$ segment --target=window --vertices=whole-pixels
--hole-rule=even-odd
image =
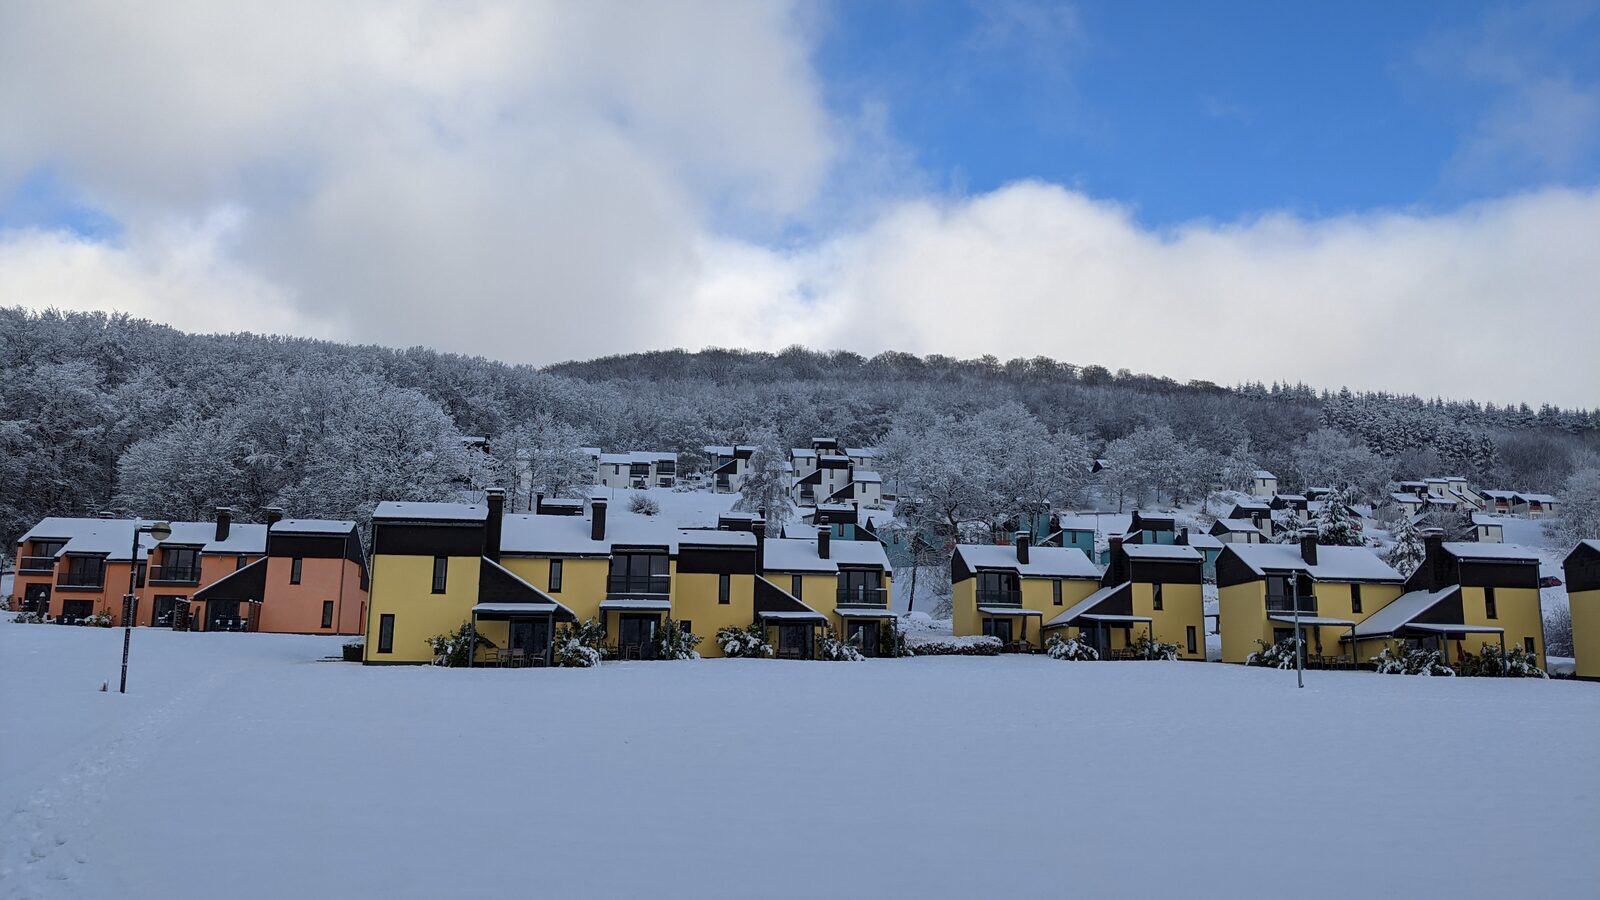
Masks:
[[[334,606],[334,601],[330,600],[323,601],[321,628],[333,628]]]
[[[1063,597],[1062,582],[1059,578],[1052,581],[1052,595],[1053,605],[1058,606],[1063,606]]]
[[[68,586],[101,587],[104,583],[105,558],[96,556],[69,556],[66,580],[61,583]]]
[[[693,633],[691,620],[679,620],[678,623],[681,633],[687,634],[691,634]]]
[[[192,548],[163,548],[162,553],[161,579],[170,581],[197,581],[199,577],[199,551]]]
[[[731,601],[731,575],[722,573],[719,577],[718,590],[718,601],[719,605],[728,605]]]
[[[884,596],[882,588],[882,574],[879,570],[856,569],[841,569],[838,578],[839,595],[837,599],[838,604],[855,605],[880,606],[884,605]]]
[[[1496,599],[1493,587],[1484,587],[1485,607],[1485,613],[1487,618],[1492,620],[1498,618]]]
[[[380,621],[377,653],[392,653],[395,617],[393,614],[381,614]]]
[[[1196,626],[1191,625],[1186,627],[1187,635],[1187,652],[1192,655],[1196,654],[1198,645],[1197,630]]]
[[[443,556],[436,556],[433,562],[432,582],[431,591],[436,594],[446,593],[448,558]]]
[[[1164,609],[1163,602],[1163,585],[1159,583],[1152,584],[1152,608],[1156,611],[1161,611]]]
[[[1531,636],[1526,636],[1524,639],[1524,648],[1527,654],[1535,654],[1536,650],[1535,639]]]
[[[236,555],[236,570],[244,568],[247,564],[247,557],[244,555]]]
[[[549,577],[549,591],[552,593],[559,593],[562,589],[563,567],[563,561],[559,559],[552,559],[550,562]]]
[[[1355,614],[1361,614],[1363,611],[1362,603],[1361,588],[1359,584],[1353,584],[1350,586],[1351,596],[1351,611]]]
[[[136,565],[136,588],[144,588],[146,584],[148,562],[141,562]]]
[[[793,575],[791,578],[791,594],[797,599],[802,598],[803,577],[799,575]]]
[[[291,560],[290,584],[300,584],[302,579],[303,565],[303,561],[301,557],[296,557]]]
[[[608,579],[607,592],[613,594],[630,594],[634,593],[667,594],[670,589],[669,564],[668,554],[660,551],[631,551],[613,553]]]

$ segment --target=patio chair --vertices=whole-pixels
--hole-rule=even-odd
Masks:
[[[526,665],[526,654],[523,649],[519,648],[510,651],[510,668],[522,667]]]

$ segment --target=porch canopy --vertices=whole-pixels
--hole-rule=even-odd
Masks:
[[[635,611],[658,612],[670,612],[671,604],[668,598],[616,597],[607,599],[601,602],[600,607],[601,611]]]
[[[835,612],[841,618],[876,619],[882,620],[899,618],[897,614],[882,607],[858,607],[842,606],[836,608]]]
[[[978,607],[980,613],[992,616],[1037,616],[1042,617],[1043,613],[1039,611],[1015,606],[982,606]],[[841,608],[840,615],[846,615],[845,611]]]
[[[1297,620],[1301,626],[1314,626],[1353,627],[1356,623],[1350,620],[1326,617],[1303,615]],[[1293,624],[1297,621],[1292,614],[1274,614],[1268,616],[1269,620],[1285,624]]]
[[[755,614],[758,621],[780,622],[790,624],[810,624],[819,626],[828,624],[827,617],[813,609],[788,592],[783,590],[764,577],[756,576],[753,602]]]
[[[1077,627],[1083,623],[1079,620],[1097,623],[1119,623],[1150,622],[1149,618],[1133,616],[1131,582],[1124,582],[1117,585],[1102,587],[1042,625],[1045,630],[1068,627]]]
[[[1129,615],[1091,614],[1085,614],[1078,617],[1081,619],[1094,622],[1117,624],[1149,623],[1154,620],[1150,617]]]
[[[1427,632],[1476,630],[1475,626],[1459,624],[1464,617],[1460,585],[1450,585],[1435,591],[1419,590],[1407,592],[1351,628],[1340,640],[1353,642],[1401,636],[1405,632],[1415,630]],[[1427,627],[1444,625],[1448,628]]]

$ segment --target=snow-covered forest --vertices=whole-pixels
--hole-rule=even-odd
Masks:
[[[11,308],[0,311],[0,549],[44,515],[84,515],[104,510],[176,518],[204,518],[215,505],[232,505],[247,519],[276,504],[291,514],[363,519],[380,498],[444,498],[467,484],[495,483],[511,456],[576,445],[676,451],[685,473],[704,465],[703,445],[766,440],[799,447],[818,434],[886,449],[886,464],[922,486],[923,500],[948,504],[950,517],[989,515],[983,497],[1076,499],[1095,457],[1113,464],[1100,489],[1129,501],[1194,499],[1215,483],[1245,478],[1255,466],[1273,469],[1287,488],[1335,482],[1374,496],[1392,480],[1451,472],[1485,485],[1559,493],[1574,470],[1590,466],[1600,442],[1600,411],[1515,407],[1275,384],[1215,385],[1035,358],[1006,361],[885,353],[869,358],[846,352],[663,351],[536,368],[416,348],[404,350],[259,335],[191,335],[163,325],[107,314],[37,313]],[[491,456],[463,448],[460,435],[488,436]]]

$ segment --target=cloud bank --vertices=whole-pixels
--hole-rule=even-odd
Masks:
[[[414,2],[230,8],[204,3],[164,7],[159,19],[125,3],[9,5],[0,10],[0,109],[15,126],[0,130],[0,198],[43,167],[59,173],[121,228],[114,238],[85,237],[47,225],[0,232],[0,302],[38,307],[117,308],[198,331],[250,329],[445,349],[537,363],[669,346],[822,347],[1010,357],[1036,355],[1220,382],[1279,378],[1470,397],[1594,405],[1600,380],[1591,341],[1600,328],[1600,191],[1553,189],[1437,213],[1398,210],[1313,220],[1277,214],[1151,232],[1125,208],[1055,185],[1024,181],[978,196],[906,195],[904,175],[884,171],[881,194],[860,173],[880,167],[858,117],[829,110],[809,55],[817,27],[804,7],[737,2],[572,4]],[[848,227],[823,220],[849,207]]]

